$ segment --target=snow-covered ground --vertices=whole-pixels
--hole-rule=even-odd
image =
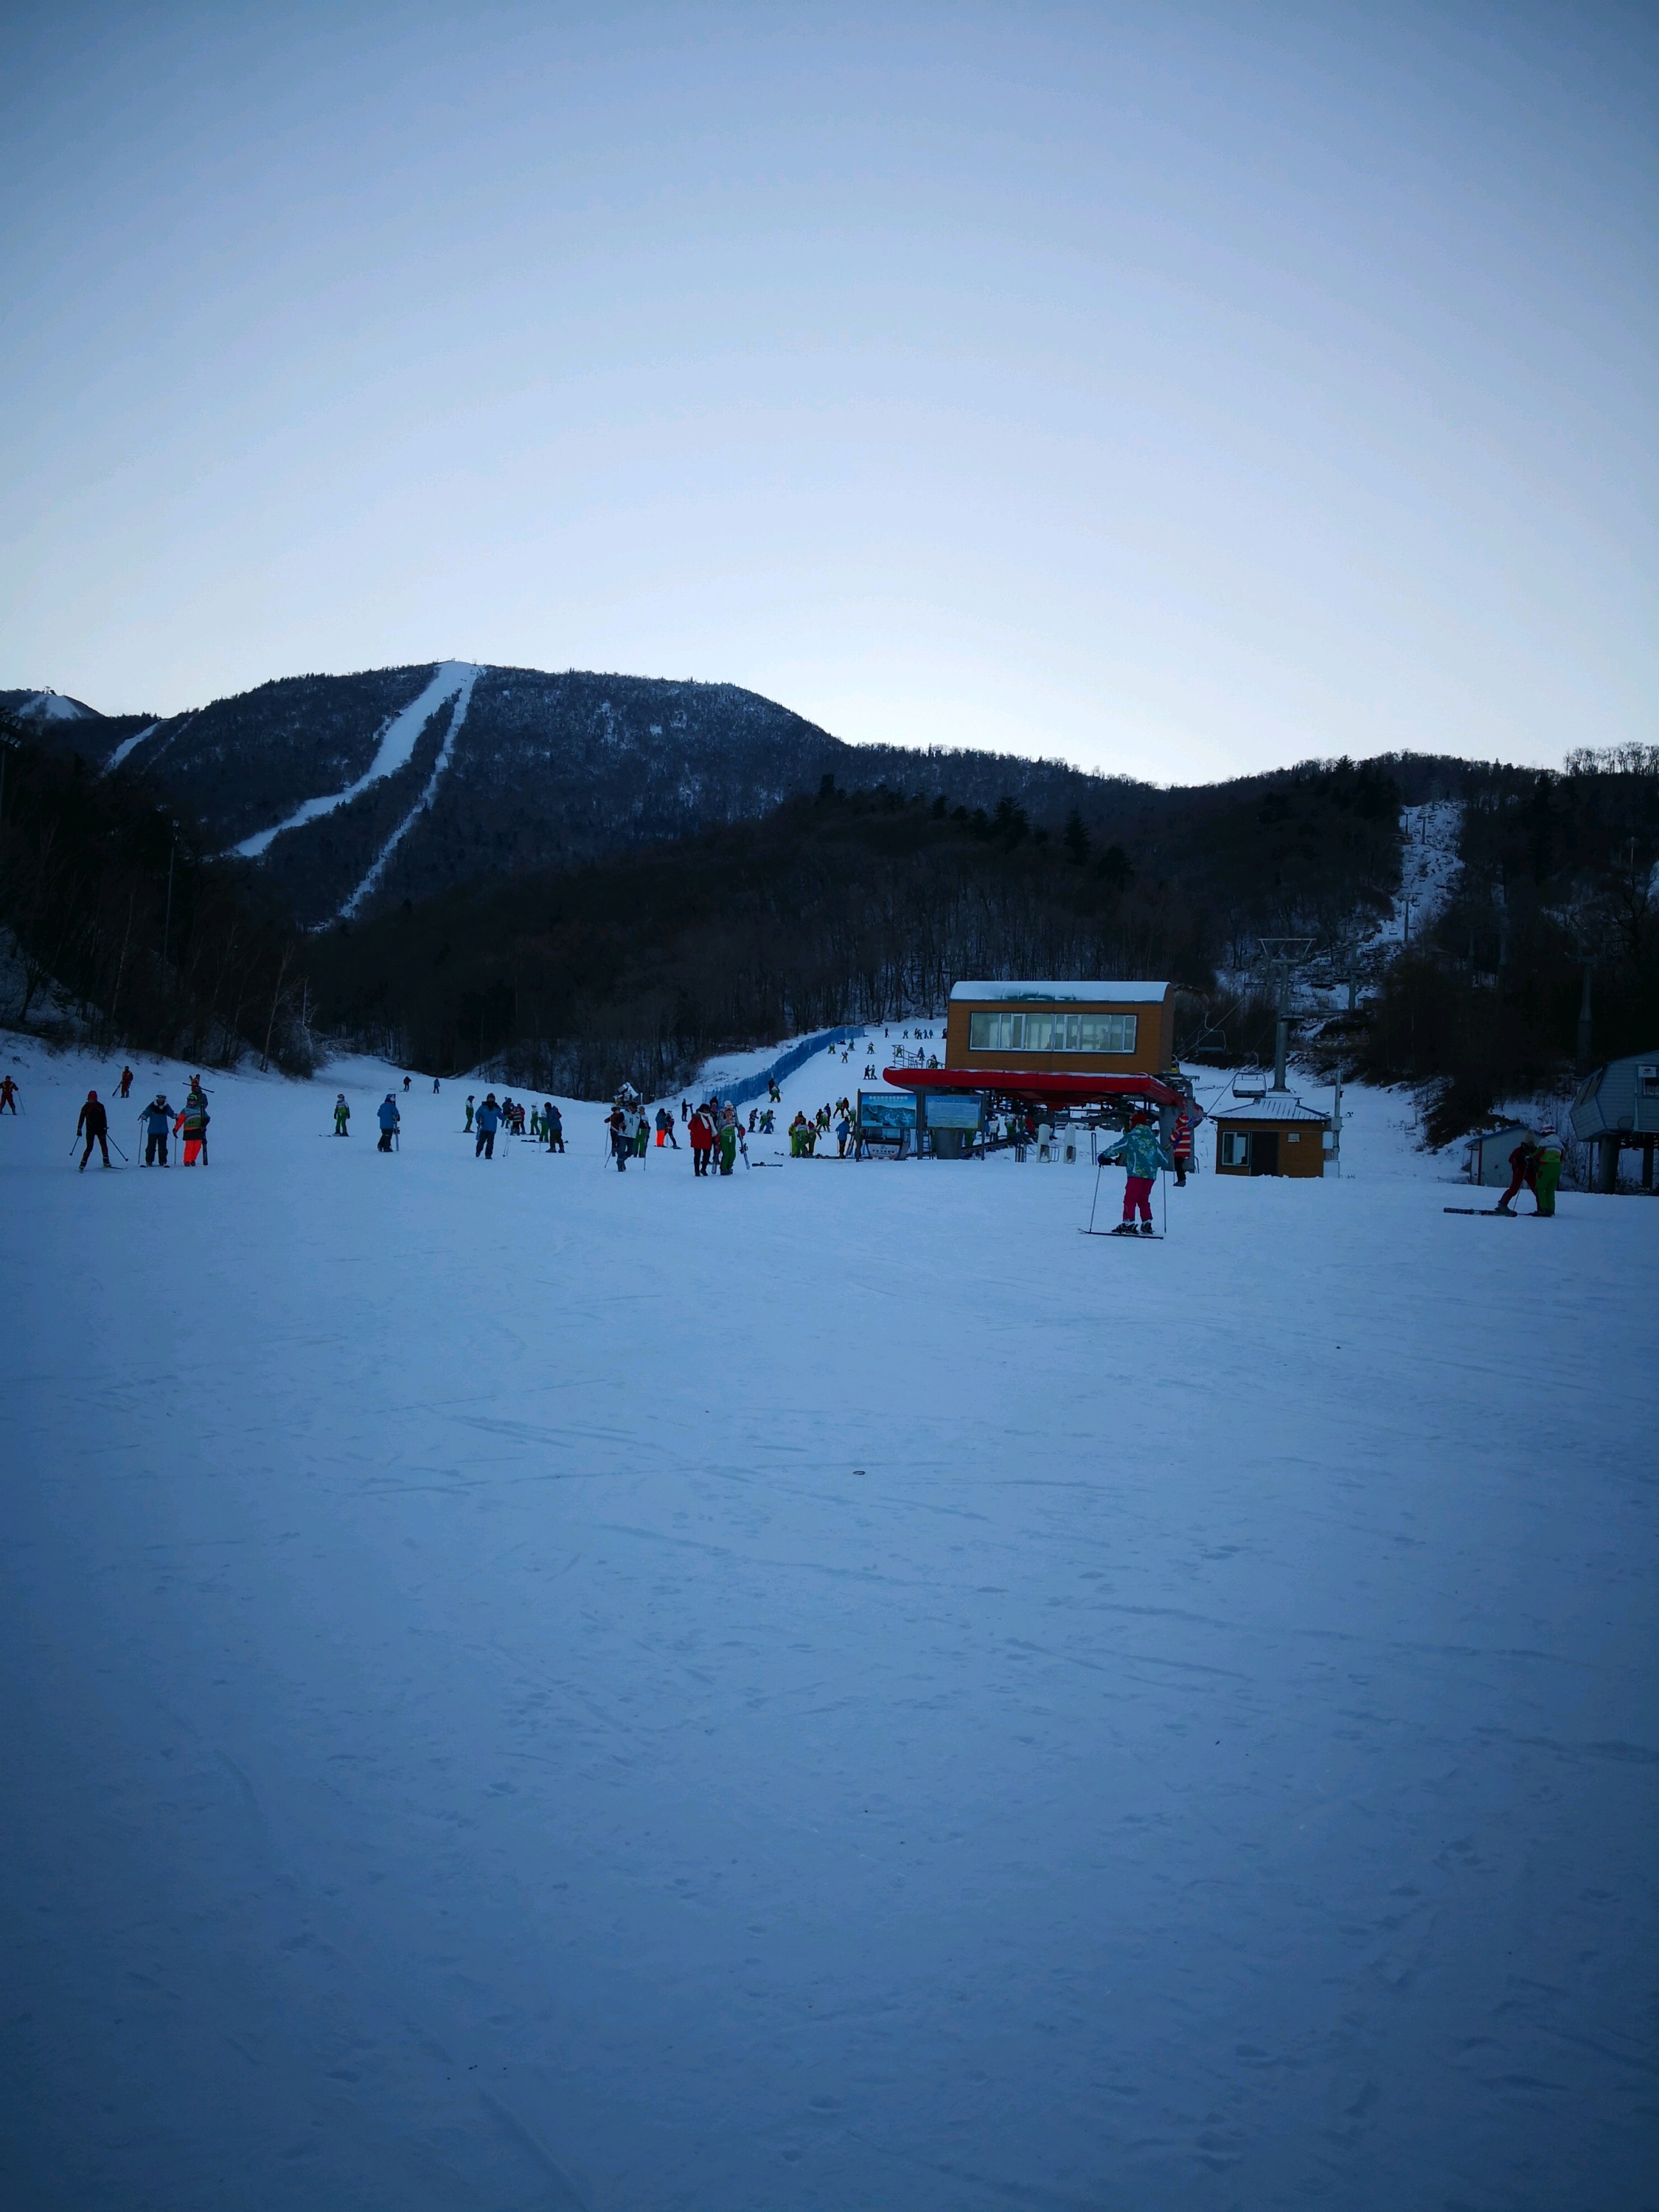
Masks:
[[[1359,1092],[1340,1182],[1196,1181],[1170,1197],[1165,1243],[1086,1240],[1087,1168],[782,1160],[702,1183],[683,1150],[618,1176],[603,1160],[599,1108],[572,1109],[566,1157],[509,1143],[486,1165],[460,1133],[462,1084],[410,1092],[398,1156],[373,1150],[379,1066],[214,1080],[211,1168],[77,1175],[67,1154],[88,1063],[0,1043],[26,1112],[0,1120],[7,1248],[3,1397],[3,2201],[27,2209],[823,2208],[1625,2207],[1650,2201],[1656,2108],[1655,1364],[1659,1212],[1634,1201],[1569,1194],[1553,1224],[1447,1216],[1460,1196]],[[803,1069],[779,1119],[852,1085],[858,1054]],[[326,1134],[337,1087],[356,1108],[351,1139]]]

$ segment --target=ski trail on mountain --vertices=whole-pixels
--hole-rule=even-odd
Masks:
[[[475,666],[449,663],[449,666],[465,665],[466,672],[460,689],[455,698],[447,730],[428,783],[410,810],[396,828],[361,882],[337,913],[336,920],[350,918],[379,885],[392,856],[420,814],[429,805],[452,757],[457,736],[466,715],[474,684],[480,671]]]
[[[474,665],[450,660],[441,665],[425,690],[384,727],[368,769],[342,792],[307,800],[273,827],[254,834],[231,848],[239,857],[260,857],[278,836],[347,805],[373,786],[407,765],[426,723],[445,702],[464,689],[470,697],[471,687],[481,671]]]
[[[161,726],[159,721],[151,723],[125,740],[116,747],[106,762],[101,773],[106,775],[122,765],[136,749],[155,732]]]

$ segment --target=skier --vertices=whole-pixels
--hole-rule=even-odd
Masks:
[[[493,1160],[495,1138],[501,1121],[501,1111],[492,1091],[477,1109],[475,1121],[469,1104],[469,1127],[476,1127],[475,1159],[481,1156]]]
[[[633,1142],[627,1115],[622,1105],[614,1105],[606,1122],[612,1151],[618,1173],[625,1173],[627,1161]]]
[[[440,1079],[434,1077],[432,1087],[433,1096],[440,1096]]]
[[[167,1138],[174,1111],[163,1092],[158,1092],[153,1103],[139,1116],[146,1140],[144,1164],[167,1166]]]
[[[550,1101],[544,1107],[544,1128],[550,1152],[557,1152],[562,1153],[566,1150],[562,1129],[562,1114],[559,1109]]]
[[[84,1132],[86,1142],[79,1169],[84,1172],[95,1142],[101,1152],[103,1164],[106,1169],[112,1165],[108,1152],[106,1110],[99,1100],[95,1091],[89,1091],[77,1121],[76,1133],[77,1139]]]
[[[1176,1188],[1184,1188],[1193,1156],[1193,1128],[1191,1116],[1183,1106],[1177,1112],[1172,1127],[1170,1149],[1173,1159]]]
[[[185,1104],[175,1119],[173,1133],[183,1135],[183,1162],[185,1165],[208,1164],[206,1152],[206,1131],[210,1118],[198,1079],[192,1078]]]
[[[848,1139],[852,1133],[852,1125],[847,1111],[844,1107],[835,1126],[835,1132],[838,1150],[838,1157],[845,1158]]]
[[[1510,1182],[1494,1210],[1498,1213],[1510,1215],[1514,1212],[1510,1202],[1519,1193],[1523,1185],[1533,1192],[1536,1211],[1544,1211],[1539,1198],[1537,1182],[1539,1149],[1536,1140],[1528,1133],[1509,1155],[1511,1175]]]
[[[381,1133],[376,1150],[390,1153],[393,1148],[393,1138],[399,1127],[400,1115],[394,1093],[389,1093],[376,1112]]]
[[[634,1146],[635,1155],[642,1160],[646,1156],[649,1144],[650,1132],[646,1115],[642,1108],[639,1110],[634,1133]]]
[[[737,1154],[738,1137],[735,1110],[729,1103],[723,1110],[719,1136],[720,1157],[720,1172],[722,1176],[729,1176],[733,1171]]]
[[[134,1079],[133,1073],[130,1066],[124,1066],[119,1082],[119,1095],[124,1102],[128,1099]]]
[[[17,1087],[13,1079],[9,1075],[0,1080],[0,1113],[9,1109],[15,1118]]]
[[[1130,1127],[1118,1141],[1100,1157],[1104,1160],[1121,1159],[1127,1171],[1122,1219],[1111,1234],[1130,1236],[1136,1234],[1135,1212],[1140,1214],[1139,1234],[1149,1237],[1154,1235],[1150,1200],[1152,1182],[1159,1168],[1167,1169],[1172,1164],[1149,1114],[1144,1109],[1134,1113]]]
[[[350,1115],[350,1109],[344,1093],[337,1094],[337,1103],[333,1110],[334,1126],[334,1133],[337,1138],[349,1135],[349,1122]]]
[[[475,1109],[473,1094],[468,1094],[465,1102],[465,1133],[469,1133],[472,1132]]]
[[[655,1115],[656,1145],[659,1150],[674,1137],[673,1117],[665,1107],[660,1105]],[[673,1148],[678,1149],[677,1141]]]
[[[403,1079],[403,1090],[406,1094],[410,1089],[411,1079],[406,1074]]]
[[[1555,1211],[1555,1197],[1562,1170],[1562,1154],[1559,1140],[1553,1124],[1546,1124],[1540,1133],[1539,1151],[1534,1188],[1538,1214],[1553,1217]]]

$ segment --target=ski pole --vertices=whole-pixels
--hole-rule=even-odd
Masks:
[[[130,1160],[112,1133],[109,1138],[109,1141],[113,1146],[124,1162],[130,1164]]]
[[[1100,1176],[1104,1164],[1103,1161],[1097,1160],[1097,1175],[1091,1205],[1089,1229],[1089,1233],[1094,1233]]]

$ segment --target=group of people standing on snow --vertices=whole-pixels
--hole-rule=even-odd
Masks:
[[[184,1165],[208,1164],[207,1131],[210,1118],[200,1077],[192,1077],[183,1109],[174,1109],[162,1091],[141,1110],[137,1118],[145,1145],[143,1165],[168,1166],[168,1136],[181,1138]],[[80,1108],[74,1141],[85,1140],[78,1170],[83,1172],[96,1146],[105,1167],[111,1168],[108,1111],[94,1089]],[[15,1113],[15,1086],[9,1077],[0,1086],[0,1099]],[[129,1099],[133,1079],[131,1068],[125,1068],[118,1085],[119,1097]]]

